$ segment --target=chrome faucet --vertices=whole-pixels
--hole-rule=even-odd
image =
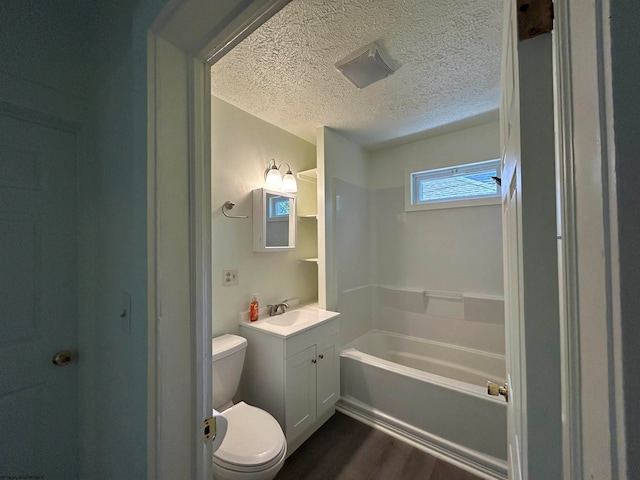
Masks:
[[[290,307],[290,306],[287,302],[287,300],[286,300],[282,302],[274,305],[266,305],[269,309],[269,315],[272,316],[285,313],[285,309]]]

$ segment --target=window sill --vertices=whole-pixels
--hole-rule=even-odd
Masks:
[[[496,197],[447,201],[412,205],[405,202],[405,212],[409,212],[431,210],[458,208],[474,207],[478,206],[497,205],[501,204],[501,196],[496,196]]]

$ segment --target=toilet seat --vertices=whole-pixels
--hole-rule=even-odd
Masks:
[[[281,428],[275,418],[265,411],[241,402],[221,413],[228,421],[227,433],[222,443],[213,456],[213,461],[222,468],[238,472],[256,472],[266,470],[280,462],[286,453],[286,441]]]

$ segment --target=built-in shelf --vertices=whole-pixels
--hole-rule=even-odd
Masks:
[[[305,262],[316,263],[317,265],[318,261],[318,258],[307,258],[303,259],[300,259],[300,261]]]
[[[304,219],[316,219],[317,221],[317,214],[310,214],[308,215],[301,215],[297,218]]]
[[[313,182],[317,182],[317,168],[301,171],[297,173],[297,177],[301,180]]]

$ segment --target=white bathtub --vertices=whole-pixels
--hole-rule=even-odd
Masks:
[[[433,453],[447,458],[462,467],[486,478],[507,478],[506,405],[505,400],[487,396],[486,380],[503,382],[505,377],[505,356],[375,330],[366,334],[345,346],[340,356],[341,396],[337,409],[385,430]]]

